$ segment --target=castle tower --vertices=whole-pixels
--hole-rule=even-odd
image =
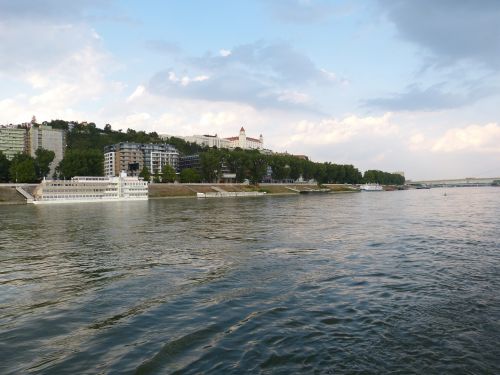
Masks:
[[[244,127],[242,126],[240,130],[239,137],[239,147],[243,149],[247,148],[246,147],[246,136]]]

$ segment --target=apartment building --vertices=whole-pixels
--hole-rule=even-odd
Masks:
[[[19,128],[16,126],[0,126],[0,150],[10,161],[17,153],[25,153],[27,149],[28,145],[28,134],[26,128]]]
[[[28,147],[29,153],[32,157],[36,157],[36,150],[41,148],[52,151],[55,153],[54,159],[50,165],[50,170],[49,175],[53,175],[55,169],[59,164],[63,158],[66,145],[66,134],[65,130],[59,129],[54,129],[50,126],[46,125],[42,125],[38,126],[33,126],[29,129],[28,142]]]
[[[121,171],[125,171],[130,176],[138,176],[146,165],[151,174],[160,173],[164,165],[168,164],[178,171],[179,161],[179,153],[172,145],[166,144],[146,144],[123,142],[118,144],[106,146],[104,150],[104,170],[105,176],[119,176]]]

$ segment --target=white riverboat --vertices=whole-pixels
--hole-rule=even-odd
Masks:
[[[370,183],[366,184],[360,185],[360,190],[363,191],[383,191],[383,187],[381,185],[372,183]]]
[[[117,201],[127,201],[148,200],[148,183],[140,178],[127,176],[123,171],[119,177],[76,176],[69,180],[50,180],[44,179],[41,183],[35,190],[33,194],[33,204],[58,203],[108,202]]]

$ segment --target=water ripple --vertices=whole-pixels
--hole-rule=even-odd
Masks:
[[[498,338],[500,334],[500,194],[493,188],[451,190],[445,200],[439,190],[368,194],[274,197],[222,200],[154,200],[147,202],[52,206],[0,206],[0,373],[176,374],[405,373],[500,373]]]

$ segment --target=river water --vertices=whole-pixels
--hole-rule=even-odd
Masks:
[[[253,198],[152,200],[145,202],[27,206],[0,206],[0,374],[204,374],[381,373],[500,374],[500,188],[456,188],[445,191],[441,189],[330,195],[257,197]]]

